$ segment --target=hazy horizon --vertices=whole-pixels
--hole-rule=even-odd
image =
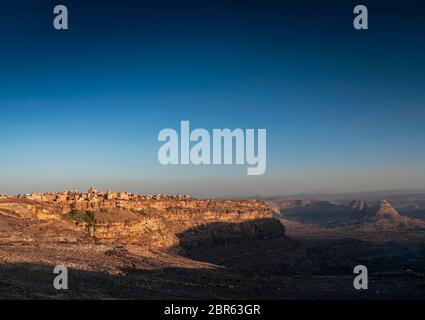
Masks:
[[[371,195],[376,194],[394,195],[413,194],[418,194],[425,193],[425,188],[415,188],[411,189],[407,188],[401,189],[373,189],[367,190],[345,191],[340,191],[328,188],[330,189],[320,189],[291,193],[277,193],[268,195],[256,194],[219,194],[212,196],[208,194],[196,193],[189,193],[194,196],[201,198],[218,198],[216,199],[225,198],[255,198],[260,197],[269,198],[309,196],[344,195],[358,195],[367,194]],[[14,196],[34,193],[52,193],[64,191],[71,191],[72,189],[76,189],[80,192],[87,192],[92,186],[101,192],[105,192],[109,190],[129,192],[139,194],[187,194],[184,192],[179,191],[175,192],[162,192],[158,190],[141,192],[134,189],[131,190],[119,189],[112,187],[106,187],[100,188],[91,184],[89,187],[85,187],[80,188],[76,187],[66,187],[54,190],[49,190],[41,189],[15,193],[7,195]]]

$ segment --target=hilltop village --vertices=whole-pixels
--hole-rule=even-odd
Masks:
[[[102,209],[107,209],[120,208],[129,210],[138,208],[142,202],[153,201],[194,200],[193,196],[184,194],[174,195],[159,194],[153,195],[144,195],[127,192],[117,192],[113,190],[109,190],[105,192],[99,191],[94,187],[91,187],[87,192],[79,192],[78,189],[66,190],[60,192],[40,193],[36,192],[28,194],[23,194],[16,196],[19,198],[36,201],[56,204],[63,208],[64,212],[75,210],[79,210],[94,211]]]
[[[44,193],[36,192],[28,194],[21,194],[13,197],[6,195],[0,196],[1,201],[20,201],[38,203],[44,203],[47,205],[53,205],[59,213],[66,214],[73,211],[78,211],[91,212],[120,210],[154,212],[157,210],[178,214],[199,213],[213,213],[218,215],[231,213],[236,214],[243,214],[252,218],[258,215],[258,217],[271,216],[271,212],[268,207],[263,201],[253,200],[225,200],[199,199],[187,194],[178,194],[174,195],[164,194],[141,194],[126,192],[118,192],[111,190],[104,192],[92,187],[85,192],[80,192],[76,189]]]

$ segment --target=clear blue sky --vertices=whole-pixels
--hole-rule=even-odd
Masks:
[[[113,188],[138,192],[192,193],[200,196],[247,195],[274,195],[328,188],[344,191],[402,188],[425,188],[425,34],[424,5],[413,1],[364,1],[369,7],[369,31],[355,32],[352,26],[354,1],[336,5],[329,1],[61,1],[68,6],[70,31],[55,31],[52,26],[54,1],[17,1],[0,3],[0,121],[0,193],[19,193],[96,185],[99,189]],[[190,120],[192,126],[206,128],[267,128],[267,173],[262,176],[246,176],[246,166],[162,166],[157,162],[158,132],[165,127],[178,128],[181,120]]]

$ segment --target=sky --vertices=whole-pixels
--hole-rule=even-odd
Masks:
[[[279,195],[328,189],[344,192],[384,189],[425,188],[425,5],[419,1],[362,1],[369,9],[369,30],[358,31],[353,28],[353,8],[359,1],[246,1],[239,0],[173,1],[114,1],[1,1],[0,3],[0,193],[12,194],[77,188],[85,189],[92,185],[102,190],[110,188],[143,193],[189,193],[199,196],[228,196]],[[158,161],[158,133],[165,128],[179,129],[181,120],[189,120],[192,128],[267,129],[267,172],[260,176],[248,176],[244,165],[199,166],[189,165],[162,166]],[[69,29],[60,31],[53,29],[53,6],[65,4],[69,11]]]

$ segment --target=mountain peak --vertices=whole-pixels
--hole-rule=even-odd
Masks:
[[[376,213],[377,216],[380,217],[384,218],[399,217],[400,215],[398,212],[387,200],[383,199],[378,204],[378,209]]]

